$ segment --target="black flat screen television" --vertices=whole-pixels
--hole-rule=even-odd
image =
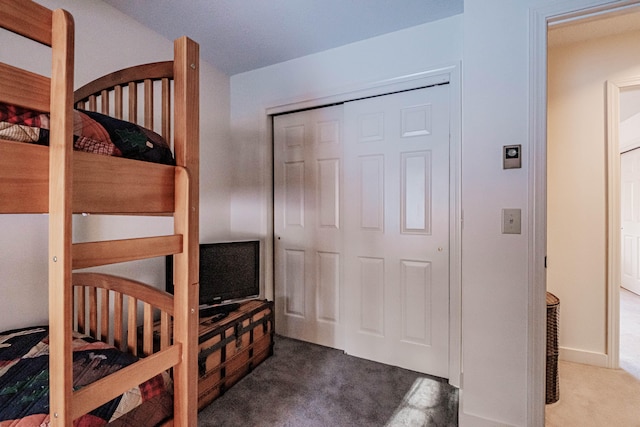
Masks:
[[[260,295],[259,270],[260,248],[259,241],[239,241],[232,242],[200,244],[200,257],[199,280],[200,285],[199,300],[200,308],[232,302],[256,297]],[[166,291],[173,294],[173,256],[166,256]]]

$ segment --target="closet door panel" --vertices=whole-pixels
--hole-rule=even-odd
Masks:
[[[345,320],[345,351],[353,355],[442,377],[448,377],[449,344],[449,86],[442,85],[345,103],[344,135],[345,165],[344,267]]]
[[[343,258],[342,251],[342,115],[342,105],[278,116],[274,120],[274,204],[276,328],[278,333],[285,336],[336,348],[342,348],[342,317],[340,312],[341,300]]]

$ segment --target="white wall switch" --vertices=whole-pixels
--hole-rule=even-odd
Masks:
[[[502,234],[521,234],[521,209],[502,209]]]

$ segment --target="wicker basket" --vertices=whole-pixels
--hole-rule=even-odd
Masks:
[[[553,293],[546,292],[547,314],[547,324],[546,375],[546,404],[554,403],[559,400],[558,352],[558,335],[559,307],[560,301]]]

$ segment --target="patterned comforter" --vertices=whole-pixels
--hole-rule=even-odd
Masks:
[[[74,150],[165,164],[176,165],[169,146],[165,139],[157,133],[133,123],[120,120],[98,113],[81,110],[74,110]],[[0,139],[44,145],[49,145],[49,114],[24,109],[16,106],[0,103]]]
[[[36,327],[0,332],[0,427],[19,426],[49,426],[49,372],[48,331],[47,327]],[[171,380],[168,374],[158,375],[126,393],[74,421],[74,426],[79,427],[110,426],[153,426],[172,416]],[[73,361],[74,389],[76,390],[102,377],[136,361],[134,356],[121,352],[106,344],[83,335],[75,335],[73,343]]]

